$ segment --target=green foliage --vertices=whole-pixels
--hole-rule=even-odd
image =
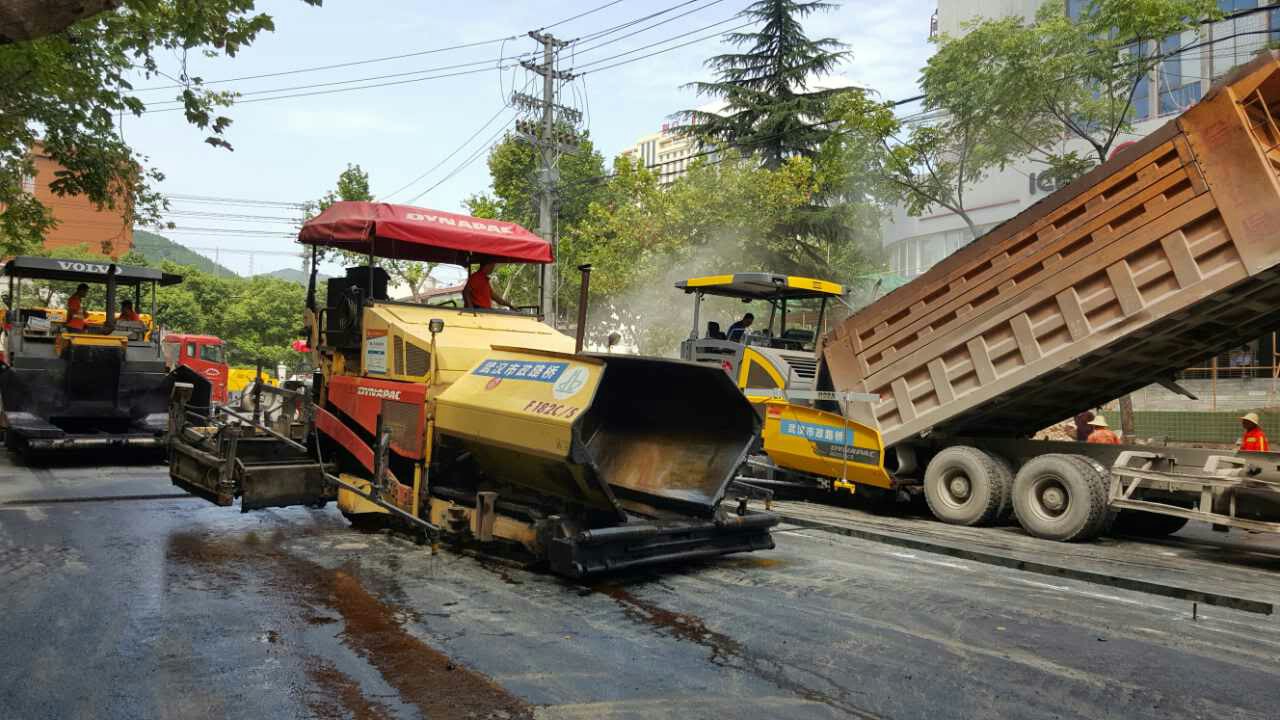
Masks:
[[[740,14],[761,24],[757,31],[728,33],[725,37],[730,44],[747,50],[714,56],[705,63],[717,73],[716,81],[689,84],[700,94],[721,99],[727,104],[722,114],[691,109],[681,114],[687,130],[707,145],[736,148],[748,154],[758,152],[767,167],[776,168],[793,155],[810,156],[832,131],[812,121],[825,115],[828,102],[839,90],[807,91],[810,81],[829,73],[849,56],[845,45],[832,38],[809,39],[800,22],[812,13],[833,9],[835,5],[821,1],[757,0]]]
[[[538,171],[540,159],[532,146],[509,134],[489,153],[488,164],[491,180],[490,192],[472,195],[464,201],[469,213],[476,217],[506,220],[534,230],[538,228]],[[579,135],[576,153],[562,156],[559,163],[559,193],[554,208],[561,239],[585,220],[591,203],[599,197],[605,177],[603,156],[596,150],[588,134]],[[533,266],[499,266],[494,285],[502,296],[517,305],[536,304],[538,297],[538,271]],[[576,266],[563,261],[560,265],[560,307],[576,306]]]
[[[866,192],[885,201],[900,203],[915,217],[940,207],[959,215],[975,237],[979,232],[969,213],[968,194],[994,170],[1027,157],[1047,164],[1045,173],[1065,183],[1107,158],[1119,134],[1130,130],[1136,86],[1162,60],[1153,50],[1159,39],[1196,26],[1197,20],[1218,15],[1213,0],[1094,0],[1078,22],[1067,17],[1064,0],[1054,0],[1042,6],[1034,26],[1013,18],[974,21],[961,38],[940,37],[940,46],[921,73],[925,110],[932,118],[908,124],[896,119],[892,105],[873,101],[862,93],[844,93],[834,100],[826,117],[840,128],[823,152],[864,170],[877,180]],[[1087,157],[1063,143],[1072,137],[1087,142],[1094,157]]]
[[[306,208],[305,213],[309,218],[323,211],[339,201],[371,201],[375,199],[370,190],[369,175],[358,165],[349,164],[339,176],[334,190],[327,192],[323,198]],[[378,265],[386,270],[394,283],[404,283],[408,288],[413,298],[417,299],[424,289],[425,284],[436,264],[413,261],[389,259],[378,259]],[[368,263],[368,256],[331,248],[313,248],[321,260],[337,260],[349,266],[364,265]]]
[[[814,198],[825,191],[820,182],[829,175],[817,169],[814,160],[792,156],[776,169],[765,168],[755,157],[695,163],[687,175],[662,189],[653,173],[624,156],[615,160],[614,173],[579,224],[566,229],[561,241],[559,261],[568,269],[587,262],[593,265],[590,299],[592,317],[588,337],[598,343],[611,332],[620,331],[626,341],[648,354],[672,354],[690,329],[689,309],[673,286],[676,281],[701,275],[766,270],[847,282],[874,265],[864,249],[871,239],[858,235],[859,229],[876,225],[850,225],[830,238],[812,234]],[[835,203],[824,220],[836,224],[873,219],[862,203]],[[562,302],[577,303],[578,277],[565,277]],[[733,307],[725,307],[722,314],[729,318]]]
[[[123,114],[140,115],[146,108],[126,76],[139,71],[148,79],[166,77],[156,57],[174,55],[184,62],[187,52],[234,57],[263,32],[275,29],[270,16],[255,10],[255,0],[122,0],[116,10],[95,15],[59,32],[31,41],[0,46],[0,153],[0,202],[6,209],[0,216],[0,252],[11,255],[37,247],[54,221],[49,210],[24,189],[22,180],[35,174],[31,148],[42,141],[45,152],[65,168],[50,185],[55,195],[83,195],[100,208],[122,211],[128,224],[157,222],[164,202],[151,185],[163,177],[126,143],[118,133],[117,123]],[[234,94],[207,90],[200,78],[187,76],[184,69],[173,98],[189,123],[206,132],[205,142],[215,147],[231,148],[224,135],[232,121],[218,111],[233,102]],[[321,0],[302,0],[316,6]]]
[[[1105,162],[1118,136],[1132,129],[1134,95],[1142,79],[1148,77],[1164,58],[1158,51],[1159,42],[1221,15],[1214,0],[1093,0],[1075,21],[1067,16],[1065,0],[1053,0],[1041,6],[1034,25],[1010,20],[982,20],[968,27],[964,38],[940,38],[940,47],[923,71],[922,82],[927,107],[982,120],[988,125],[985,148],[998,162],[1035,154],[1061,175],[1080,170],[1079,158],[1067,157],[1060,148],[1063,138],[1083,139],[1092,150],[1097,162]]]
[[[233,271],[194,251],[164,236],[135,228],[133,232],[132,252],[139,254],[147,262],[158,264],[166,260],[182,265],[195,267],[203,272],[226,276],[235,275]],[[122,258],[122,262],[129,264],[128,260]]]

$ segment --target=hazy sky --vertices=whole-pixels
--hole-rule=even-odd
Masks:
[[[368,81],[382,83],[488,68],[485,72],[307,97],[238,104],[229,111],[235,122],[226,137],[235,147],[234,153],[203,145],[202,133],[186,125],[179,112],[150,112],[141,118],[124,118],[123,129],[126,138],[167,175],[161,189],[171,194],[295,202],[316,198],[331,189],[338,174],[349,162],[362,165],[380,199],[434,166],[441,166],[390,199],[404,202],[439,183],[414,203],[448,211],[463,211],[462,199],[488,187],[483,148],[514,111],[505,110],[448,162],[440,162],[500,111],[513,82],[522,87],[529,75],[522,70],[494,70],[500,58],[530,51],[536,46],[525,32],[604,5],[606,0],[571,0],[557,3],[473,0],[471,2],[419,3],[405,0],[328,0],[317,9],[297,0],[264,0],[258,5],[275,17],[276,29],[232,61],[192,56],[186,61],[189,74],[209,81],[339,64],[519,35],[505,44],[497,43],[344,68],[224,83],[215,86],[245,93],[405,73],[424,73]],[[657,130],[668,114],[706,102],[680,86],[709,76],[701,61],[724,49],[718,37],[609,69],[603,67],[732,28],[737,22],[698,30],[730,18],[749,4],[748,0],[703,0],[565,51],[572,61],[563,63],[590,71],[588,63],[687,33],[687,36],[595,65],[596,69],[566,88],[564,100],[588,112],[590,134],[608,159],[631,144],[638,136]],[[810,36],[832,36],[852,46],[853,58],[839,73],[851,81],[877,89],[888,100],[914,95],[919,70],[930,52],[927,35],[936,0],[846,1],[837,10],[809,18]],[[287,218],[289,209],[175,201],[173,222],[192,231],[165,232],[179,242],[200,248],[221,248],[220,261],[239,272],[248,272],[249,256],[235,251],[255,250],[255,272],[298,265],[288,254],[297,247],[284,235],[241,234],[243,230],[289,232],[286,223],[226,215]],[[559,38],[581,38],[683,2],[682,0],[621,0],[595,13],[550,28]],[[159,110],[173,97],[174,89],[149,90],[141,94]],[[630,37],[628,33],[691,10],[696,12]],[[180,58],[173,57],[163,70],[174,76],[180,73]],[[167,79],[139,81],[139,88],[171,84]],[[283,95],[335,89],[339,87],[299,88]],[[476,152],[475,161],[444,179]],[[232,232],[209,232],[210,229],[240,229]],[[245,95],[244,100],[272,95]]]

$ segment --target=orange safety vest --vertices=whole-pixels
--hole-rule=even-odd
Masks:
[[[1121,444],[1118,436],[1111,430],[1104,428],[1098,428],[1091,433],[1088,437],[1087,442],[1095,444],[1110,444],[1117,445]]]
[[[82,331],[86,328],[82,308],[81,299],[73,294],[67,301],[67,318],[65,326],[73,330]]]
[[[1255,426],[1245,431],[1241,441],[1241,450],[1249,452],[1269,452],[1269,443],[1264,433],[1260,428]]]

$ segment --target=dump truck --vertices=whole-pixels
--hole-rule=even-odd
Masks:
[[[313,257],[305,320],[316,371],[309,391],[255,384],[252,393],[278,394],[284,402],[252,416],[229,407],[207,412],[208,382],[183,367],[175,387],[169,447],[171,478],[176,485],[225,506],[239,498],[242,511],[288,505],[322,505],[332,500],[353,523],[388,523],[422,537],[477,543],[516,552],[562,575],[578,577],[597,572],[771,548],[776,515],[751,508],[751,497],[729,489],[760,428],[759,417],[720,368],[672,360],[576,352],[581,343],[544,323],[535,308],[528,312],[430,306],[388,299],[388,277],[376,258],[470,265],[485,262],[546,264],[552,260],[550,244],[518,225],[399,205],[340,201],[303,225],[299,241],[313,247],[334,247],[369,257],[369,262],[328,281],[325,307],[317,304],[317,266]]]
[[[155,316],[156,287],[181,282],[182,277],[150,268],[80,260],[19,256],[4,264],[12,307],[6,314],[5,362],[0,367],[0,401],[7,448],[20,452],[103,447],[161,447],[168,424],[170,381],[158,338],[151,330],[149,319]],[[73,330],[65,324],[65,311],[52,312],[35,304],[24,306],[25,297],[36,298],[29,286],[34,282],[66,283],[69,289],[80,283],[105,288],[105,309],[99,322],[88,322],[82,330]],[[138,306],[149,292],[152,312],[141,321],[117,320],[118,295],[127,289]]]
[[[1280,319],[1280,57],[1270,50],[1222,80],[1195,106],[1103,164],[956,252],[919,277],[855,313],[822,340],[818,388],[870,393],[876,401],[842,403],[841,412],[878,432],[885,448],[885,467],[897,488],[921,488],[934,515],[946,522],[971,525],[997,522],[1011,514],[1032,535],[1062,540],[1091,538],[1119,521],[1155,534],[1175,531],[1190,518],[1256,530],[1280,531],[1280,454],[1231,455],[1204,450],[1029,441],[1036,431],[1154,383],[1185,393],[1174,381],[1176,373],[1206,355],[1240,344]]]

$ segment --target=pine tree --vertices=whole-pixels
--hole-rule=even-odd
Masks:
[[[748,153],[759,152],[766,167],[777,168],[785,158],[796,155],[811,156],[832,131],[816,124],[824,115],[829,98],[838,90],[809,90],[809,82],[828,73],[850,56],[844,44],[832,38],[811,40],[804,32],[800,21],[814,12],[832,10],[836,5],[823,1],[757,0],[741,14],[762,24],[756,31],[727,33],[725,39],[736,47],[750,46],[745,52],[723,54],[710,58],[705,64],[716,71],[718,80],[689,84],[701,95],[720,98],[727,103],[723,113],[689,110],[681,114],[685,131],[697,137],[705,145],[737,148]]]

